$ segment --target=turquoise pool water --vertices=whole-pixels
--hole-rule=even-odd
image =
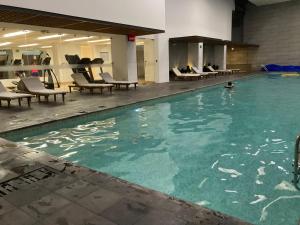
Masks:
[[[237,81],[233,90],[225,90],[222,85],[203,89],[198,91],[144,103],[105,114],[101,113],[69,121],[45,128],[26,133],[27,137],[17,134],[10,137],[29,146],[69,160],[96,170],[105,172],[124,179],[222,212],[256,224],[267,225],[296,225],[300,218],[300,194],[291,183],[292,177],[293,149],[295,138],[300,132],[300,101],[300,79],[263,76]]]

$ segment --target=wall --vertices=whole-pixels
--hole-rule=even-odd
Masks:
[[[197,35],[223,39],[227,40],[231,40],[232,16],[232,12],[234,8],[234,0],[184,0],[186,1],[178,0],[166,0],[166,32],[169,37],[175,37]]]
[[[81,0],[31,0],[22,1],[18,0],[0,0],[0,4],[44,11],[92,19],[112,22],[144,27],[164,30],[165,26],[165,0],[108,0],[89,0],[85,2]]]
[[[227,65],[228,69],[232,68],[236,68],[240,69],[244,71],[251,71],[252,69],[251,63],[252,63],[254,59],[254,55],[255,55],[258,49],[256,48],[249,48],[235,47],[233,48],[229,48],[227,51]]]
[[[222,39],[227,40],[231,40],[232,16],[232,12],[235,6],[233,0],[184,0],[186,1],[178,0],[166,0],[166,33],[160,36],[163,36],[160,41],[162,41],[161,45],[169,45],[168,40],[174,37],[192,36],[196,35]],[[167,57],[170,59],[161,59],[162,61],[171,63],[164,63],[159,65],[166,68],[159,69],[162,71],[167,71],[178,62],[179,66],[183,64],[187,65],[187,58],[183,60],[183,56],[188,57],[187,47],[183,46],[176,49],[170,46],[170,52],[161,52],[161,57]],[[165,73],[160,75],[160,80],[164,82],[169,81],[169,73]]]
[[[169,48],[170,60],[169,62],[170,68],[176,67],[181,68],[185,68],[188,64],[188,43],[170,43]]]
[[[248,7],[246,13],[245,19],[244,36],[246,42],[260,45],[260,46],[255,53],[251,62],[254,69],[259,68],[261,64],[271,64],[271,63],[287,65],[291,64],[300,65],[300,28],[300,1],[292,1],[290,2],[259,7]]]

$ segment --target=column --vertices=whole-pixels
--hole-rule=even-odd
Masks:
[[[160,83],[169,82],[169,39],[166,34],[158,34],[160,35],[155,35],[155,51],[156,61],[155,78],[155,82]]]
[[[113,75],[115,80],[118,80],[123,81],[121,80],[137,81],[137,68],[136,47],[136,43],[134,42],[129,42],[127,36],[121,35],[119,36],[114,36],[111,41],[112,61]]]
[[[202,73],[203,69],[203,43],[189,43],[188,46],[188,63],[190,67],[193,66],[197,67]]]

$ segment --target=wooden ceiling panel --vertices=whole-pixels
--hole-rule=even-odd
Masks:
[[[260,45],[245,43],[238,43],[227,40],[218,39],[214,38],[205,37],[201,36],[186,36],[184,37],[171,38],[169,41],[172,43],[180,42],[193,43],[201,43],[213,45],[226,45],[230,47],[251,48],[249,47],[258,48],[259,46]]]
[[[95,31],[100,30],[104,28],[109,28],[108,26],[100,23],[83,22],[78,22],[80,23],[66,24],[62,26],[61,27],[61,28],[77,30],[91,31]]]
[[[54,17],[45,16],[39,15],[34,16],[36,17],[29,17],[20,21],[19,22],[19,23],[31,25],[40,26],[51,27],[58,28],[63,26],[66,24],[72,24],[76,23],[76,24],[80,21],[76,21],[64,18]]]
[[[0,21],[3,22],[7,22],[16,23],[21,20],[32,17],[34,15],[22,12],[14,12],[2,9],[1,10],[1,6],[0,9]]]

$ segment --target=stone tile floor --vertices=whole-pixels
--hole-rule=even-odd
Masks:
[[[76,165],[41,152],[24,147],[0,138],[0,224],[7,225],[145,225],[244,225],[249,224],[231,217],[166,195],[156,191],[150,190],[103,173],[98,172]],[[221,83],[231,80],[242,78],[241,75],[230,76],[191,82],[175,82],[141,87],[136,91],[117,91],[111,96],[103,96],[75,93],[68,96],[66,104],[42,104],[34,103],[32,109],[19,108],[15,107],[0,110],[1,122],[0,132],[8,131],[77,115],[78,111],[92,112],[119,106],[187,91],[191,91],[200,87]]]

